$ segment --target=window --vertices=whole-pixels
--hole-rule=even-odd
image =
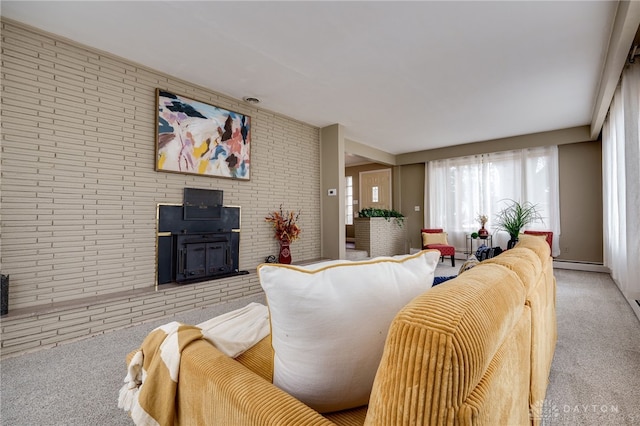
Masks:
[[[353,181],[352,176],[345,176],[345,198],[346,196],[345,205],[345,225],[353,225],[353,218],[354,214],[353,209]]]
[[[429,216],[428,226],[446,229],[453,244],[461,248],[465,246],[465,235],[478,230],[480,226],[476,219],[480,213],[489,217],[486,227],[494,236],[493,245],[506,246],[508,235],[493,229],[496,214],[506,206],[505,202],[509,199],[536,204],[545,222],[530,225],[529,229],[541,229],[554,231],[554,235],[559,237],[560,231],[558,187],[557,146],[551,146],[432,161],[428,163],[427,180],[426,184],[429,192],[428,212]],[[553,256],[559,255],[559,238],[554,238]]]

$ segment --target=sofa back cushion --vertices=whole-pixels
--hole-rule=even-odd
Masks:
[[[517,242],[516,247],[524,247],[529,249],[533,251],[538,255],[540,259],[543,264],[549,261],[551,255],[551,251],[549,246],[544,235],[540,235],[520,234],[518,244]]]
[[[367,261],[322,264],[318,268],[268,264],[259,265],[258,271],[260,282],[266,294],[270,312],[272,343],[274,352],[273,384],[320,412],[338,411],[367,404],[374,378],[382,353],[389,325],[399,310],[415,297],[431,288],[440,253],[434,250],[425,250],[414,255],[378,258]]]
[[[550,248],[545,236],[521,234],[516,247],[487,262],[493,261],[514,270],[525,281],[526,295],[526,303],[532,310],[532,322],[531,337],[532,341],[531,390],[531,410],[539,410],[544,400],[550,371],[557,339],[557,323],[555,306],[556,302],[556,282],[553,273],[553,261],[550,255]]]
[[[459,421],[463,403],[468,400],[490,370],[490,366],[503,344],[516,329],[523,332],[516,324],[527,323],[529,312],[525,306],[525,289],[518,276],[512,271],[500,265],[482,264],[441,286],[437,286],[416,298],[398,313],[390,328],[383,355],[375,380],[369,404],[366,424],[452,424]],[[528,378],[529,371],[519,372],[522,365],[517,365],[500,377],[507,377],[511,374],[524,374]],[[524,409],[527,410],[528,393],[516,396],[524,401]]]
[[[536,283],[539,279],[542,273],[542,264],[537,254],[533,251],[522,246],[516,246],[515,248],[508,250],[493,258],[485,260],[482,264],[497,264],[508,268],[516,273],[524,285],[527,295],[531,291]]]

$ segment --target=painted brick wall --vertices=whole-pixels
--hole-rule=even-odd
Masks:
[[[125,291],[153,287],[155,283],[156,205],[160,203],[181,203],[183,187],[223,189],[225,204],[242,206],[240,269],[252,270],[270,254],[277,254],[277,244],[264,216],[282,203],[286,209],[301,209],[302,238],[292,245],[293,261],[320,258],[320,198],[319,129],[273,113],[119,58],[4,20],[2,24],[2,122],[1,239],[0,268],[2,273],[10,275],[9,311]],[[155,172],[155,91],[157,87],[252,116],[251,181],[243,181]],[[232,281],[238,286],[254,291],[255,282],[248,279]]]
[[[214,304],[262,293],[257,274],[252,274],[183,286],[174,285],[162,286],[158,292],[151,289],[125,294],[115,294],[101,297],[91,303],[77,304],[62,306],[19,315],[10,315],[2,319],[1,347],[0,354],[2,359],[55,346],[130,326],[164,318],[169,322],[171,316],[184,311],[201,308]],[[142,342],[131,342],[131,351]]]
[[[406,218],[402,226],[398,226],[394,219],[389,220],[379,217],[372,218],[354,218],[354,222],[356,245],[356,250],[367,250],[369,257],[388,256],[404,254],[409,253],[409,246],[407,238],[407,227]]]

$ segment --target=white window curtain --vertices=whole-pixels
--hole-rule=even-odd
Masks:
[[[640,234],[640,134],[640,64],[634,64],[623,72],[621,84],[616,91],[606,120],[603,126],[602,138],[603,150],[603,197],[604,263],[611,271],[611,275],[624,295],[630,300],[640,300],[640,244],[637,239]]]
[[[509,236],[505,231],[498,232],[494,227],[496,214],[507,205],[508,200],[527,201],[537,205],[544,222],[531,224],[525,229],[550,230],[554,233],[552,253],[555,257],[560,254],[559,245],[560,230],[557,145],[527,149],[432,161],[427,164],[426,183],[428,190],[428,204],[424,210],[429,212],[427,222],[430,227],[443,228],[449,234],[449,243],[455,245],[457,250],[463,251],[466,244],[465,235],[476,231],[481,227],[476,218],[482,213],[490,219],[485,227],[493,234],[493,246],[506,247]]]

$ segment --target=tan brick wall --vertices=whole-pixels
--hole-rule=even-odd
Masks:
[[[161,286],[157,292],[152,289],[114,294],[67,306],[56,306],[50,309],[42,308],[36,312],[10,315],[2,318],[2,345],[0,355],[4,358],[59,345],[67,342],[81,339],[137,324],[171,316],[177,313],[261,293],[262,291],[256,272],[245,275],[216,281],[179,286],[175,285]],[[140,342],[132,342],[132,351],[135,347]]]
[[[354,218],[355,236],[356,241],[355,246],[356,250],[366,250],[370,257],[398,255],[409,253],[406,219],[402,226],[398,226],[395,219],[387,220],[385,218],[378,217],[374,218]]]
[[[138,289],[148,289],[155,285],[156,204],[161,203],[181,203],[183,187],[191,187],[223,190],[225,204],[242,206],[240,269],[252,270],[270,254],[277,254],[277,244],[264,216],[282,203],[286,209],[301,209],[302,238],[292,245],[294,261],[320,257],[320,200],[319,129],[90,48],[2,19],[2,71],[1,234],[0,271],[10,276],[9,312],[16,309],[40,307],[53,303]],[[164,89],[225,108],[250,115],[252,119],[251,181],[245,181],[155,172],[155,88]],[[233,281],[234,285],[247,288],[252,286],[242,279]]]

